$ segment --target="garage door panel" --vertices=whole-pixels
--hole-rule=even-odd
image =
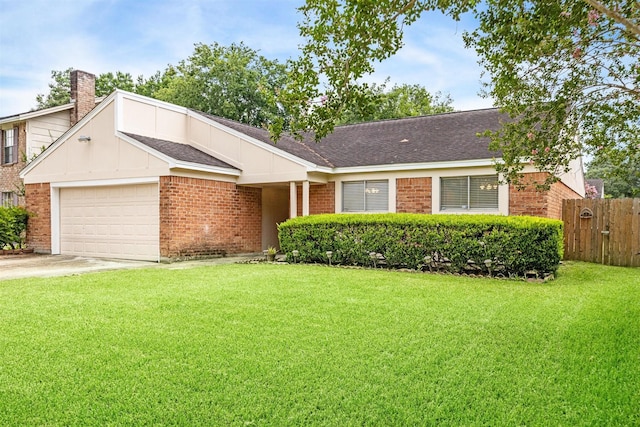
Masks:
[[[159,197],[157,184],[138,184],[124,186],[65,188],[60,189],[60,215],[61,253],[65,254],[96,257],[104,257],[146,260],[157,260],[159,253]]]

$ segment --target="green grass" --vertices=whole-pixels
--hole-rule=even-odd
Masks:
[[[320,266],[230,265],[178,270],[154,269],[111,272],[59,278],[0,281],[0,425],[333,425],[640,425],[640,270],[571,263],[562,266],[558,280],[544,284],[382,271],[329,268]]]

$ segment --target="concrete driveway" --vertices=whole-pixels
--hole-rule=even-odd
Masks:
[[[212,265],[236,263],[262,259],[260,254],[250,254],[190,261],[184,261],[172,263],[161,263],[113,259],[101,259],[64,255],[49,255],[29,254],[23,255],[0,256],[0,281],[12,279],[35,277],[47,277],[71,275],[93,272],[124,269],[141,268],[185,269],[205,265]]]
[[[0,257],[0,280],[4,280],[31,277],[47,277],[86,273],[89,272],[131,268],[147,267],[157,265],[157,263],[137,261],[86,258],[66,255],[46,255],[30,254],[28,255],[13,255]]]

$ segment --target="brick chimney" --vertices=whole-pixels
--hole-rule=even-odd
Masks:
[[[71,112],[71,126],[75,125],[80,120],[90,111],[95,107],[95,75],[79,70],[73,70],[70,75],[71,89],[71,101],[74,102],[74,106]]]

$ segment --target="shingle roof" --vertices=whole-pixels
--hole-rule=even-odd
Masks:
[[[496,108],[379,121],[336,127],[334,132],[316,144],[310,137],[300,142],[288,136],[282,137],[274,146],[278,148],[320,166],[335,167],[348,167],[414,163],[444,162],[493,158],[499,157],[501,153],[488,150],[489,139],[476,136],[487,129],[496,130],[509,118]],[[264,143],[273,145],[267,130],[198,112],[214,121],[248,135]]]
[[[209,166],[232,169],[236,170],[238,169],[190,145],[178,143],[139,135],[123,132],[124,134],[149,147],[176,160],[181,161]]]

